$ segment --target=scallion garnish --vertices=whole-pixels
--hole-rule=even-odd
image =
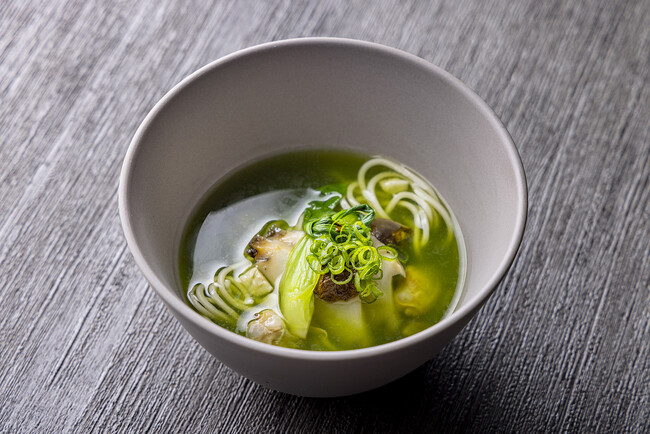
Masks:
[[[312,270],[319,275],[330,273],[332,282],[342,285],[353,281],[360,298],[369,303],[375,300],[383,294],[373,281],[382,279],[382,260],[396,260],[399,253],[392,247],[386,246],[374,247],[371,235],[370,225],[374,219],[375,213],[374,209],[368,205],[363,204],[337,212],[321,208],[316,218],[304,219],[303,228],[308,235],[314,239],[307,257],[307,262]]]

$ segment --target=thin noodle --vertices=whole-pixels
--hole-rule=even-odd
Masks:
[[[213,284],[208,285],[207,289],[210,296],[210,300],[214,303],[229,315],[236,319],[238,315],[231,307],[224,302],[217,292],[217,290],[220,286],[217,285]]]

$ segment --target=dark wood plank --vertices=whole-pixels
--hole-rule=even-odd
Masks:
[[[297,432],[529,431],[646,432],[650,430],[650,105],[650,3],[642,1],[431,1],[348,2],[337,0],[289,2],[91,2],[85,1],[0,2],[0,300],[0,432],[76,431]],[[499,114],[519,147],[527,174],[530,199],[529,220],[524,242],[511,272],[471,324],[434,359],[394,384],[357,396],[328,400],[295,397],[267,390],[233,373],[199,347],[162,306],[139,273],[124,242],[117,213],[117,179],[127,145],[145,114],[170,87],[199,67],[223,55],[257,43],[299,36],[342,36],[375,41],[412,52],[443,67],[473,87]]]

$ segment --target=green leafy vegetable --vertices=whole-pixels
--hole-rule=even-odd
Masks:
[[[301,338],[306,338],[314,309],[314,298],[313,291],[320,276],[312,270],[308,263],[307,258],[312,242],[311,237],[305,236],[292,248],[287,261],[286,268],[279,285],[279,295],[280,309],[291,332]]]
[[[337,193],[342,196],[345,195],[347,188],[348,184],[345,182],[341,182],[337,183],[334,183],[328,184],[317,189],[318,190],[323,194]]]
[[[321,189],[322,194],[326,197],[322,200],[315,200],[308,203],[308,206],[305,210],[303,219],[306,221],[313,221],[334,213],[334,211],[339,204],[342,198],[342,194],[336,191],[330,191]]]

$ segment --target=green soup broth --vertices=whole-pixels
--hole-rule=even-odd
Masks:
[[[179,258],[180,281],[185,291],[200,283],[208,287],[219,269],[244,259],[244,251],[249,241],[269,221],[284,220],[290,226],[295,226],[308,203],[322,196],[318,189],[326,185],[346,186],[355,181],[359,170],[371,156],[340,150],[320,150],[316,151],[296,151],[272,156],[245,166],[227,176],[214,186],[197,207],[184,230]],[[342,306],[315,299],[313,316],[306,339],[288,337],[281,340],[277,345],[310,350],[343,350],[373,346],[397,340],[416,333],[437,323],[452,310],[462,290],[463,252],[462,238],[454,219],[453,235],[439,216],[434,217],[428,243],[416,248],[413,237],[401,242],[399,246],[407,258],[405,268],[410,284],[417,288],[407,291],[399,291],[408,281],[399,275],[393,279],[393,291],[380,297],[373,303],[349,302]],[[414,217],[403,209],[396,209],[389,217],[409,227],[414,227]],[[240,323],[211,318],[214,322],[235,333],[247,335]],[[275,306],[274,302],[262,298],[254,300],[262,306]],[[390,201],[391,194],[377,195],[382,203]]]

